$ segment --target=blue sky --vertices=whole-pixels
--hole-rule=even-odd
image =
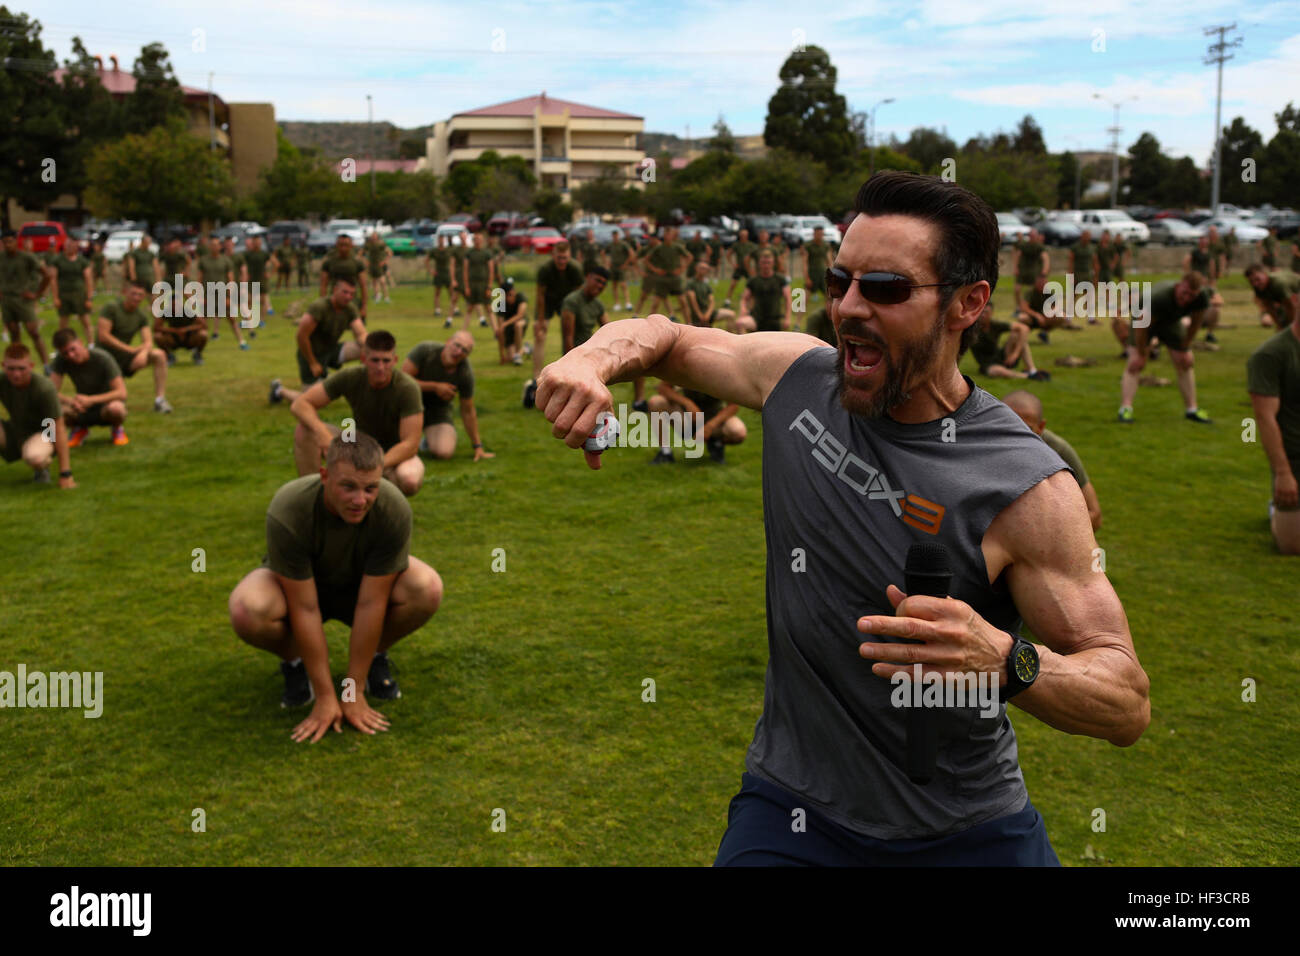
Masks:
[[[879,134],[904,136],[917,125],[944,127],[959,144],[977,133],[1012,128],[1027,111],[1041,123],[1050,149],[1106,149],[1113,111],[1092,94],[1123,100],[1121,148],[1149,129],[1169,152],[1205,162],[1213,143],[1215,70],[1201,62],[1209,42],[1202,27],[1236,22],[1242,45],[1224,71],[1224,125],[1239,114],[1269,138],[1288,97],[1300,106],[1300,2],[1104,1],[1034,4],[1018,0],[934,0],[910,4],[859,0],[819,9],[786,2],[719,3],[660,0],[447,3],[406,0],[232,0],[216,3],[63,0],[14,6],[42,20],[45,41],[64,57],[75,34],[96,54],[116,54],[127,69],[143,44],[157,39],[167,45],[182,83],[206,88],[210,72],[217,92],[229,101],[273,102],[279,120],[365,120],[367,93],[374,96],[375,118],[407,126],[426,125],[460,111],[538,92],[644,116],[647,130],[706,135],[720,113],[737,134],[760,133],[781,64],[799,38],[827,49],[839,72],[839,90],[856,110],[893,96],[877,113]]]

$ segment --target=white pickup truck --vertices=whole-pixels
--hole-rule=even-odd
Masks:
[[[1113,236],[1119,236],[1127,241],[1139,244],[1146,244],[1150,239],[1149,229],[1146,225],[1133,219],[1123,210],[1104,209],[1102,210],[1084,210],[1077,221],[1081,228],[1090,230],[1093,241],[1099,239],[1102,232],[1107,230]]]

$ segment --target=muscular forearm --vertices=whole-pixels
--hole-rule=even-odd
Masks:
[[[384,455],[383,465],[385,469],[392,468],[415,456],[418,452],[419,438],[417,437],[400,441],[392,446]]]
[[[354,679],[359,701],[368,674],[370,665],[378,648],[382,632],[387,605],[386,601],[357,602],[350,635],[348,677]]]
[[[1118,637],[1115,646],[1093,647],[1070,654],[1058,654],[1039,644],[1040,673],[1033,686],[1014,697],[1012,703],[1057,730],[1106,740],[1118,746],[1129,746],[1137,740],[1150,722],[1149,681],[1136,659],[1120,645]]]
[[[482,443],[477,421],[477,416],[475,407],[471,404],[464,404],[461,409],[461,418],[467,434],[471,441],[472,445],[476,446]]]
[[[334,692],[330,672],[328,650],[318,605],[294,606],[290,604],[289,623],[296,651],[300,655],[317,698],[334,698]]]
[[[1266,417],[1261,417],[1258,423],[1259,438],[1274,474],[1278,476],[1290,475],[1292,471],[1284,446],[1281,431],[1276,418]]]

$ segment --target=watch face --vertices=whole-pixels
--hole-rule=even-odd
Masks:
[[[1028,683],[1034,680],[1038,672],[1039,664],[1037,653],[1030,644],[1021,644],[1017,649],[1013,657],[1013,664],[1016,676],[1022,683]]]

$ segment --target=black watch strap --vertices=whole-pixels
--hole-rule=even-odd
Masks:
[[[999,700],[1004,702],[1031,686],[1036,680],[1039,670],[1039,660],[1037,651],[1033,644],[1017,635],[1013,635],[1013,644],[1006,662],[1007,681],[999,690]]]

